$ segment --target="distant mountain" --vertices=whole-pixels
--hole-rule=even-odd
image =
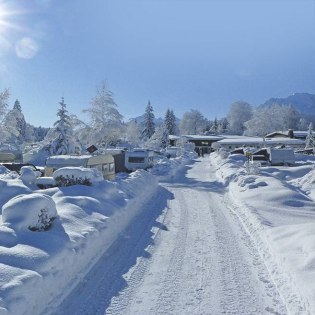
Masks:
[[[265,102],[262,106],[267,106],[271,105],[275,103],[282,105],[292,105],[296,110],[302,114],[309,116],[314,116],[315,114],[315,96],[314,94],[304,93],[296,93],[292,95],[291,95],[286,98],[271,98]]]

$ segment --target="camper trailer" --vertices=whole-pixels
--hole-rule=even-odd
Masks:
[[[15,154],[11,153],[1,152],[0,155],[0,163],[13,162],[14,162],[16,158]]]
[[[113,156],[109,154],[104,154],[100,155],[83,155],[79,156],[73,155],[64,155],[52,156],[47,158],[45,168],[45,177],[49,177],[52,176],[53,172],[59,168],[71,166],[72,167],[78,167],[95,168],[102,172],[104,179],[111,180],[115,178],[115,165]]]
[[[270,165],[294,165],[295,161],[295,157],[293,149],[289,148],[267,148],[267,150],[269,157],[269,161]]]
[[[125,156],[125,166],[128,171],[134,171],[138,169],[146,169],[152,167],[154,164],[154,154],[153,150],[141,149],[135,149],[131,151],[126,151]]]

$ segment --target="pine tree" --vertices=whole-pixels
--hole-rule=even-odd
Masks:
[[[313,124],[311,123],[309,124],[308,133],[306,138],[306,142],[305,149],[307,149],[314,148],[315,144],[315,137],[313,133]]]
[[[150,101],[149,101],[145,111],[144,120],[144,124],[143,122],[144,127],[142,133],[142,138],[145,140],[147,140],[151,138],[155,131],[155,127],[154,118],[155,118],[153,108],[151,105]]]
[[[68,113],[65,102],[62,96],[60,104],[59,102],[60,107],[57,112],[57,116],[60,118],[54,123],[54,129],[53,133],[56,135],[55,139],[51,142],[50,147],[50,153],[54,155],[71,154],[77,153],[79,148],[76,144],[76,141],[73,134],[73,131]]]
[[[24,142],[26,138],[26,123],[22,110],[20,103],[18,100],[16,100],[13,107],[13,110],[16,114],[16,128],[18,132],[18,138],[20,142]]]
[[[176,118],[174,114],[173,110],[167,109],[165,116],[164,123],[168,131],[169,135],[176,135],[177,133]]]

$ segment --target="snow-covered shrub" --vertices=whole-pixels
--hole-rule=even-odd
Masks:
[[[247,161],[245,163],[245,167],[248,174],[254,175],[258,175],[260,172],[259,168],[260,164],[258,163]]]
[[[31,166],[23,166],[20,171],[20,177],[19,177],[23,182],[25,184],[34,184],[36,180],[39,175],[36,171],[33,170]]]
[[[229,154],[230,153],[226,150],[222,148],[218,150],[218,152],[221,158],[224,159],[228,158]]]
[[[19,195],[15,197],[10,200],[3,206],[2,211],[2,217],[3,223],[7,223],[15,230],[24,230],[28,229],[32,231],[44,231],[48,230],[51,226],[53,221],[57,216],[57,212],[55,203],[51,197],[47,195],[36,193],[24,195],[26,194]]]
[[[101,172],[95,168],[73,167],[64,167],[57,170],[53,173],[53,177],[55,181],[57,186],[64,186],[81,185],[85,185],[89,186],[96,182],[103,180],[103,176]]]

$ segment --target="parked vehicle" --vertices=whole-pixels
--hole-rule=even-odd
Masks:
[[[20,173],[21,168],[27,166],[29,167],[41,176],[44,174],[44,171],[41,169],[32,164],[28,163],[0,163],[0,164],[4,166],[11,171],[16,171],[14,172]]]
[[[16,157],[15,154],[11,153],[1,152],[0,155],[0,163],[11,162],[15,161]]]
[[[125,156],[125,166],[128,171],[134,171],[138,169],[146,169],[152,167],[154,164],[154,154],[153,150],[141,149],[135,149],[131,151],[126,151]]]
[[[269,157],[269,161],[270,165],[294,165],[295,161],[295,159],[294,150],[290,148],[267,148],[268,153]]]
[[[111,180],[115,178],[115,168],[114,157],[109,154],[102,154],[98,155],[61,155],[48,157],[46,161],[45,172],[45,176],[48,177],[52,176],[53,172],[58,169],[62,167],[72,166],[73,167],[81,167],[79,166],[90,168],[95,168],[102,172],[104,179]]]

